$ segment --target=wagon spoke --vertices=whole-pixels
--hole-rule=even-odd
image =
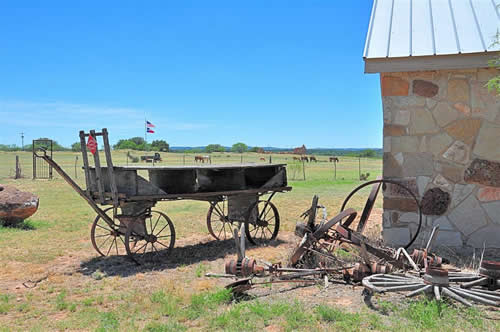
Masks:
[[[153,233],[156,228],[156,227],[161,216],[160,214],[157,219],[153,228],[152,229],[151,233]]]
[[[147,245],[147,241],[145,244],[140,247],[136,249],[134,245],[134,249],[136,253],[140,251],[141,249]]]
[[[118,250],[118,246],[116,238],[116,235],[114,241],[115,242],[116,254],[118,255],[119,254]]]
[[[113,245],[116,240],[116,236],[111,243],[110,247],[109,247],[107,252],[106,255],[107,257],[110,251],[113,246]]]
[[[112,230],[108,228],[105,228],[105,227],[98,224],[96,224],[96,226],[106,230],[110,232],[112,232]]]
[[[171,247],[167,246],[160,241],[155,241],[158,243],[168,249],[171,249],[169,248]]]
[[[161,234],[162,231],[168,226],[169,226],[168,223],[157,233],[155,234]]]

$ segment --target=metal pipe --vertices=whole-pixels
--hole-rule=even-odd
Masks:
[[[423,292],[425,292],[429,290],[432,286],[433,285],[425,285],[425,286],[421,288],[411,292],[406,295],[406,297],[412,297],[417,295]]]
[[[470,282],[464,283],[459,286],[462,288],[466,288],[464,289],[470,288],[474,286],[485,285],[487,282],[488,278],[484,277],[483,278],[475,280]]]
[[[456,294],[447,288],[442,288],[442,293],[447,296],[469,307],[473,306],[471,305],[473,304],[469,302],[457,294]]]
[[[441,297],[439,289],[441,287],[437,286],[433,286],[433,290],[436,300],[440,301],[441,299]]]
[[[493,301],[480,297],[476,295],[471,294],[467,292],[462,289],[456,288],[450,288],[450,290],[463,297],[481,303],[489,305],[498,306],[498,302]]]

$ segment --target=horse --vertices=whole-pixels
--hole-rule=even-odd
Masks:
[[[315,161],[313,162],[317,162],[317,160],[315,156],[310,156],[309,159],[310,162]]]
[[[203,156],[197,155],[197,157],[196,155],[194,159],[196,163],[197,162],[200,162],[205,163],[206,160],[208,164],[209,160],[210,162],[210,157],[208,156]]]
[[[299,157],[293,156],[293,160],[295,160],[300,161],[301,159]]]
[[[266,161],[266,158],[262,157],[260,157],[260,161]]]
[[[309,162],[309,158],[306,156],[302,156],[300,160],[303,161]]]
[[[329,162],[336,162],[334,163],[338,162],[339,162],[339,161],[338,157],[329,157]]]

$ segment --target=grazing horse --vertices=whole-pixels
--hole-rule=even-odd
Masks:
[[[310,156],[309,159],[310,162],[315,161],[313,162],[317,162],[317,160],[315,156]]]
[[[301,159],[299,157],[293,156],[293,160],[295,160],[300,161]]]
[[[309,162],[309,158],[306,156],[301,156],[301,161],[304,161]]]
[[[263,157],[260,157],[261,162],[262,161],[263,161],[267,160]]]
[[[196,157],[195,155],[195,162],[200,162],[205,163],[206,160],[207,164],[210,160],[210,156],[201,156],[197,155]]]
[[[338,157],[329,157],[329,162],[339,162],[339,161]]]

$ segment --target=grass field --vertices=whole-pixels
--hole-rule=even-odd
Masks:
[[[91,222],[95,216],[91,208],[58,176],[51,180],[31,180],[31,153],[19,153],[25,179],[12,180],[16,153],[0,153],[0,183],[33,192],[41,198],[38,212],[25,223],[26,228],[0,228],[0,330],[94,330],[98,331],[121,330],[173,331],[190,329],[201,330],[347,330],[498,330],[500,326],[494,321],[486,319],[483,311],[458,307],[445,303],[430,302],[420,299],[408,304],[395,304],[376,298],[377,311],[369,309],[361,300],[360,290],[342,286],[343,295],[337,295],[341,288],[330,287],[331,296],[325,297],[319,286],[274,293],[269,287],[270,295],[241,300],[234,299],[222,288],[226,281],[203,277],[206,271],[223,272],[224,258],[234,257],[235,252],[231,241],[213,241],[207,233],[205,222],[208,206],[207,202],[183,201],[158,203],[157,209],[167,213],[174,222],[178,239],[170,260],[158,265],[138,266],[123,257],[98,257],[91,245],[89,234]],[[305,165],[306,181],[291,180],[292,192],[277,195],[274,200],[280,212],[282,224],[278,242],[273,246],[248,249],[248,256],[274,261],[285,261],[294,240],[292,232],[301,212],[307,209],[314,194],[319,194],[321,203],[327,207],[330,217],[337,213],[345,196],[358,184],[358,159],[341,158],[337,166],[337,180],[333,179],[333,165],[320,156],[320,162]],[[80,153],[56,152],[53,157],[75,179],[75,156],[79,157],[76,170],[77,183],[84,184]],[[213,154],[212,163],[230,163],[247,162],[262,162],[256,154]],[[361,159],[361,173],[369,172],[371,180],[381,174],[381,159]],[[165,154],[160,165],[193,164],[193,155]],[[288,155],[272,155],[272,162],[289,164],[289,170],[297,167]],[[359,211],[368,195],[366,189],[350,205]],[[114,165],[124,165],[127,161],[124,152],[113,152]],[[302,174],[293,174],[295,179],[301,178]],[[353,305],[342,305],[346,300]]]

